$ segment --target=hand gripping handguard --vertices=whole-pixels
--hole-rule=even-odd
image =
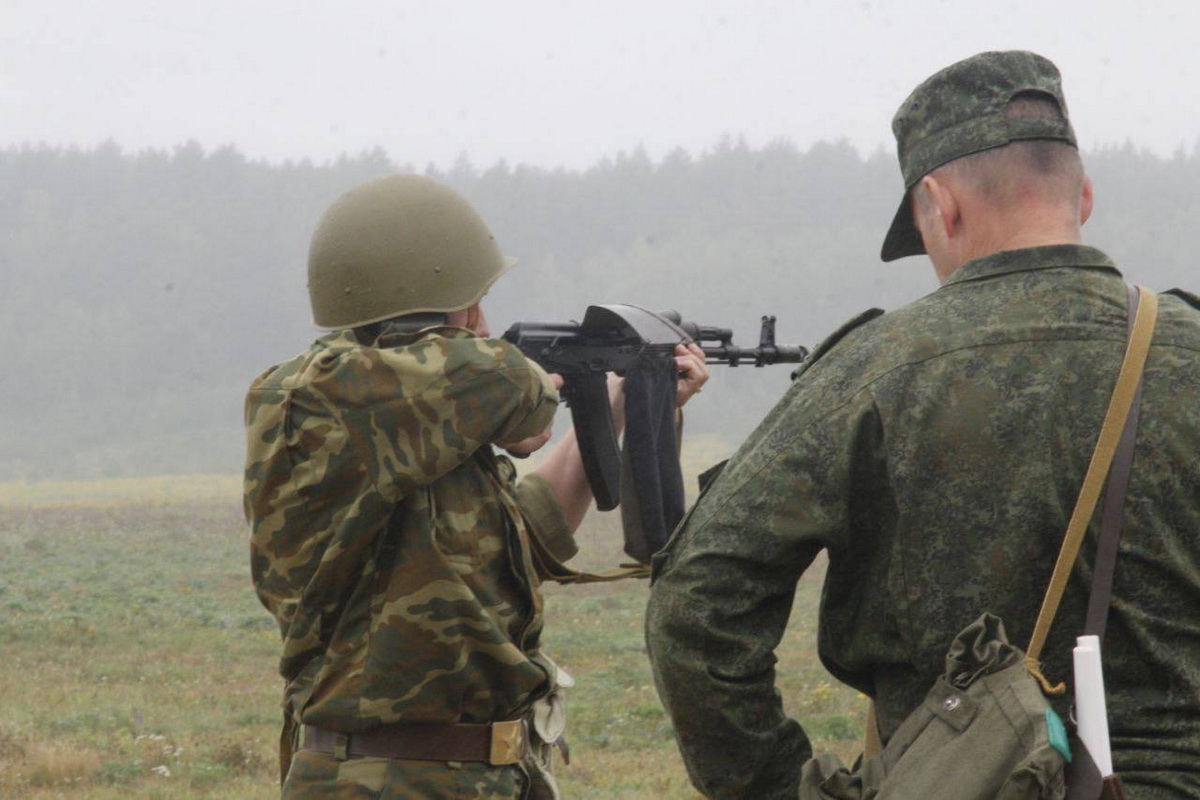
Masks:
[[[791,345],[778,345],[775,341],[775,316],[763,316],[758,347],[744,349],[733,344],[731,330],[685,322],[676,311],[656,313],[633,304],[589,305],[581,322],[517,322],[502,337],[548,371],[564,377],[563,396],[570,408],[588,480],[600,510],[611,510],[621,502],[621,452],[617,440],[607,389],[607,372],[623,376],[660,362],[674,363],[676,345],[694,342],[700,345],[709,364],[765,366],[782,363],[801,363],[808,355],[807,348]],[[677,520],[666,520],[665,532],[652,536],[657,540],[634,548],[642,553],[657,551]],[[657,384],[655,390],[675,394],[674,382]],[[641,560],[643,556],[632,551],[627,530],[627,552]],[[673,458],[674,470],[678,472],[678,457]]]

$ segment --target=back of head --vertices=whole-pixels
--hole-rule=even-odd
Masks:
[[[974,189],[994,210],[1002,212],[1013,210],[1025,204],[1077,206],[1083,173],[1082,163],[1077,148],[1063,141],[1052,139],[1020,139],[1002,146],[972,153],[944,164],[930,172],[939,178]],[[1017,122],[1032,120],[1063,121],[1065,116],[1052,96],[1027,91],[1014,97],[1005,108],[1005,119]],[[920,183],[914,187],[920,197]]]
[[[906,191],[880,253],[884,261],[925,253],[924,244],[913,223],[909,195],[922,178],[940,168],[965,171],[970,179],[999,198],[1008,186],[1002,178],[1032,166],[1034,176],[1071,170],[1071,159],[1077,161],[1077,147],[1061,86],[1061,76],[1051,61],[1026,51],[985,52],[948,66],[921,83],[901,105],[892,122]]]
[[[323,215],[313,235],[308,259],[308,286],[315,324],[322,329],[353,328],[403,315],[463,310],[477,303],[512,262],[504,258],[485,223],[463,197],[432,179],[414,175],[396,175],[358,185],[338,198]]]

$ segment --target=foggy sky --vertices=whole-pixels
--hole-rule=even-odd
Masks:
[[[1060,65],[1075,127],[1084,148],[1130,141],[1164,155],[1200,144],[1197,77],[1200,5],[1191,0],[1135,4],[1109,1],[981,2],[926,0],[839,2],[712,2],[708,0],[435,2],[363,0],[172,3],[113,0],[92,4],[54,0],[5,0],[0,16],[0,146],[28,143],[95,145],[110,138],[128,150],[170,148],[192,138],[209,148],[232,143],[252,158],[310,158],[318,162],[380,146],[398,163],[450,165],[464,151],[478,167],[498,161],[578,168],[642,144],[655,159],[677,145],[698,153],[726,134],[743,135],[752,146],[783,136],[801,145],[844,137],[865,153],[892,145],[888,124],[895,107],[920,80],[944,65],[983,49],[1035,49]]]

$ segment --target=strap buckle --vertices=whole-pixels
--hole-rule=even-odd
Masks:
[[[519,764],[528,750],[529,742],[528,726],[525,719],[496,722],[491,724],[491,738],[489,758],[489,763],[495,766]]]

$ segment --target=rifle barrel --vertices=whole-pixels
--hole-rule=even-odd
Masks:
[[[757,367],[783,363],[802,363],[808,355],[808,350],[800,346],[779,345],[772,348],[742,348],[734,346],[702,347],[707,363],[734,366],[745,364],[752,364]]]

